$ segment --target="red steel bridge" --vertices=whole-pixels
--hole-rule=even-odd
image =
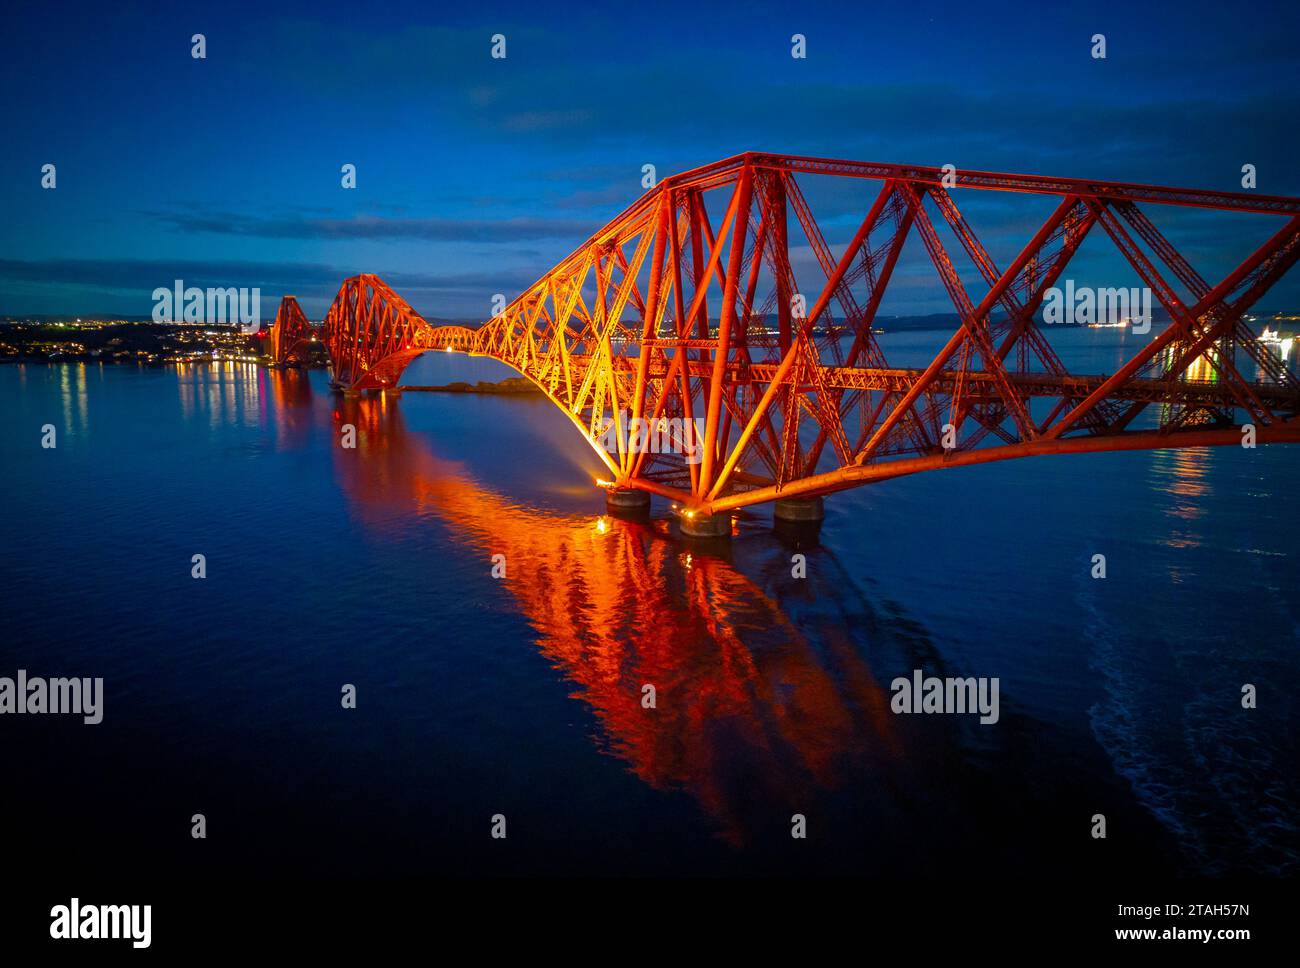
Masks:
[[[1276,353],[1259,341],[1242,318],[1300,257],[1300,199],[1061,178],[749,153],[664,179],[479,328],[431,325],[374,274],[346,279],[320,327],[312,326],[293,297],[285,296],[270,335],[275,362],[301,360],[313,337],[325,342],[335,384],[347,391],[394,389],[409,361],[429,350],[461,351],[502,361],[536,384],[585,437],[608,469],[610,497],[658,494],[675,501],[692,521],[730,521],[726,512],[769,501],[792,505],[860,484],[928,470],[1038,455],[1240,444],[1249,423],[1258,442],[1300,442],[1300,383]],[[1131,342],[1132,356],[1108,374],[1069,373],[1035,315],[1089,234],[1107,238],[1168,314],[1170,325]],[[916,234],[961,323],[924,368],[890,365],[872,326],[908,237]],[[1204,279],[1147,214],[1176,208],[1204,210],[1221,218],[1272,216],[1266,240],[1218,282]],[[1044,195],[1051,212],[1007,265],[997,265],[957,206],[954,195],[971,191]],[[880,185],[847,244],[836,252],[827,242],[802,187],[813,179],[866,179]],[[633,428],[699,428],[692,447],[647,448]],[[796,280],[791,248],[816,269]]]

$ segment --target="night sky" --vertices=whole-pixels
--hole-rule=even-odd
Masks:
[[[1293,3],[1048,4],[619,3],[595,8],[536,3],[313,3],[131,4],[8,4],[0,42],[6,121],[0,156],[0,314],[150,314],[152,290],[182,277],[191,286],[261,286],[268,317],[282,293],[297,292],[309,314],[319,317],[346,275],[376,271],[427,317],[487,318],[493,292],[515,295],[641,194],[642,164],[653,163],[661,177],[749,149],[1239,190],[1242,164],[1256,164],[1261,193],[1300,195],[1300,5]],[[1185,251],[1207,276],[1222,274],[1281,223],[1252,217],[1184,215]],[[966,208],[969,192],[957,198],[994,255],[1018,248],[1047,209],[1024,214],[990,195]],[[830,193],[817,213],[832,244],[846,240],[864,212],[862,199]],[[951,310],[941,286],[900,286],[896,313]],[[1300,273],[1292,273],[1259,307],[1300,306]],[[40,188],[41,165],[57,164],[57,189]],[[342,164],[357,165],[357,189],[340,188]],[[807,35],[807,59],[790,57],[793,33]],[[1107,59],[1091,58],[1091,36],[1106,34]],[[207,59],[191,58],[193,33],[206,34]],[[508,38],[504,61],[488,56],[496,32]]]

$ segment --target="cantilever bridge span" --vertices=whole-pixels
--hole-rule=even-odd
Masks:
[[[1300,198],[982,172],[750,153],[664,179],[478,329],[431,325],[374,274],[346,279],[319,329],[311,327],[293,297],[285,297],[271,335],[275,360],[292,360],[317,333],[328,349],[335,383],[347,390],[394,388],[408,362],[428,350],[453,350],[500,359],[536,384],[589,441],[609,471],[608,488],[668,496],[696,521],[723,521],[732,510],[773,500],[788,504],[902,474],[1043,454],[1237,444],[1251,431],[1259,442],[1300,442],[1300,382],[1280,358],[1258,339],[1242,318],[1300,257]],[[1045,298],[1090,233],[1108,239],[1170,318],[1170,325],[1136,342],[1131,357],[1109,374],[1069,373],[1036,317]],[[908,237],[919,237],[928,264],[950,297],[960,324],[927,367],[890,366],[872,328]],[[1174,207],[1274,217],[1268,239],[1217,283],[1201,277],[1147,213]],[[1009,263],[999,267],[960,211],[950,188],[1047,196],[1055,207]],[[800,182],[815,178],[870,179],[881,184],[847,244],[835,250],[823,236]],[[687,447],[647,448],[630,428],[700,428]],[[797,280],[790,251],[812,251]],[[706,203],[724,199],[725,211],[715,225]]]

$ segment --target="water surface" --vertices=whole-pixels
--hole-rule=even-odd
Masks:
[[[325,373],[280,373],[233,365],[160,370],[82,366],[0,366],[3,450],[0,674],[104,676],[105,722],[92,728],[68,717],[4,717],[0,739],[14,790],[0,809],[22,853],[81,866],[123,861],[142,871],[353,870],[377,873],[952,873],[1112,878],[1125,872],[1214,873],[1297,870],[1297,504],[1300,451],[1273,446],[1039,458],[902,478],[834,496],[805,580],[790,577],[793,548],[772,532],[766,509],[746,519],[723,557],[675,540],[658,503],[649,525],[608,518],[592,481],[600,465],[564,418],[542,399],[432,394],[349,401],[329,392]],[[968,717],[892,715],[889,681],[918,667],[933,675],[999,676],[1002,718],[992,727]],[[1113,330],[1064,333],[1070,368],[1104,372],[1132,351]],[[492,362],[430,353],[409,369],[405,383],[497,379],[509,373]],[[890,362],[915,366],[946,334],[887,335]],[[1093,813],[1108,816],[1106,844],[1089,837]],[[208,841],[188,837],[195,812],[208,816]],[[790,839],[791,814],[808,817],[808,840]],[[355,451],[338,446],[343,423],[359,428]],[[507,841],[489,838],[491,816],[507,816]],[[341,684],[357,686],[358,709],[340,708]],[[1259,709],[1240,708],[1245,682],[1259,688]],[[58,428],[58,448],[40,449],[43,424]],[[206,555],[207,579],[190,578],[193,554]],[[1096,553],[1106,554],[1108,578],[1089,577]],[[641,707],[644,684],[656,686],[657,709]],[[491,577],[493,555],[506,555],[506,579]]]

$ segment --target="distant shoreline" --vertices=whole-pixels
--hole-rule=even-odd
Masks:
[[[396,389],[400,391],[460,393],[467,394],[512,395],[524,395],[535,394],[540,395],[544,392],[529,380],[513,376],[497,382],[481,381],[475,384],[459,382],[443,385],[399,385]]]

